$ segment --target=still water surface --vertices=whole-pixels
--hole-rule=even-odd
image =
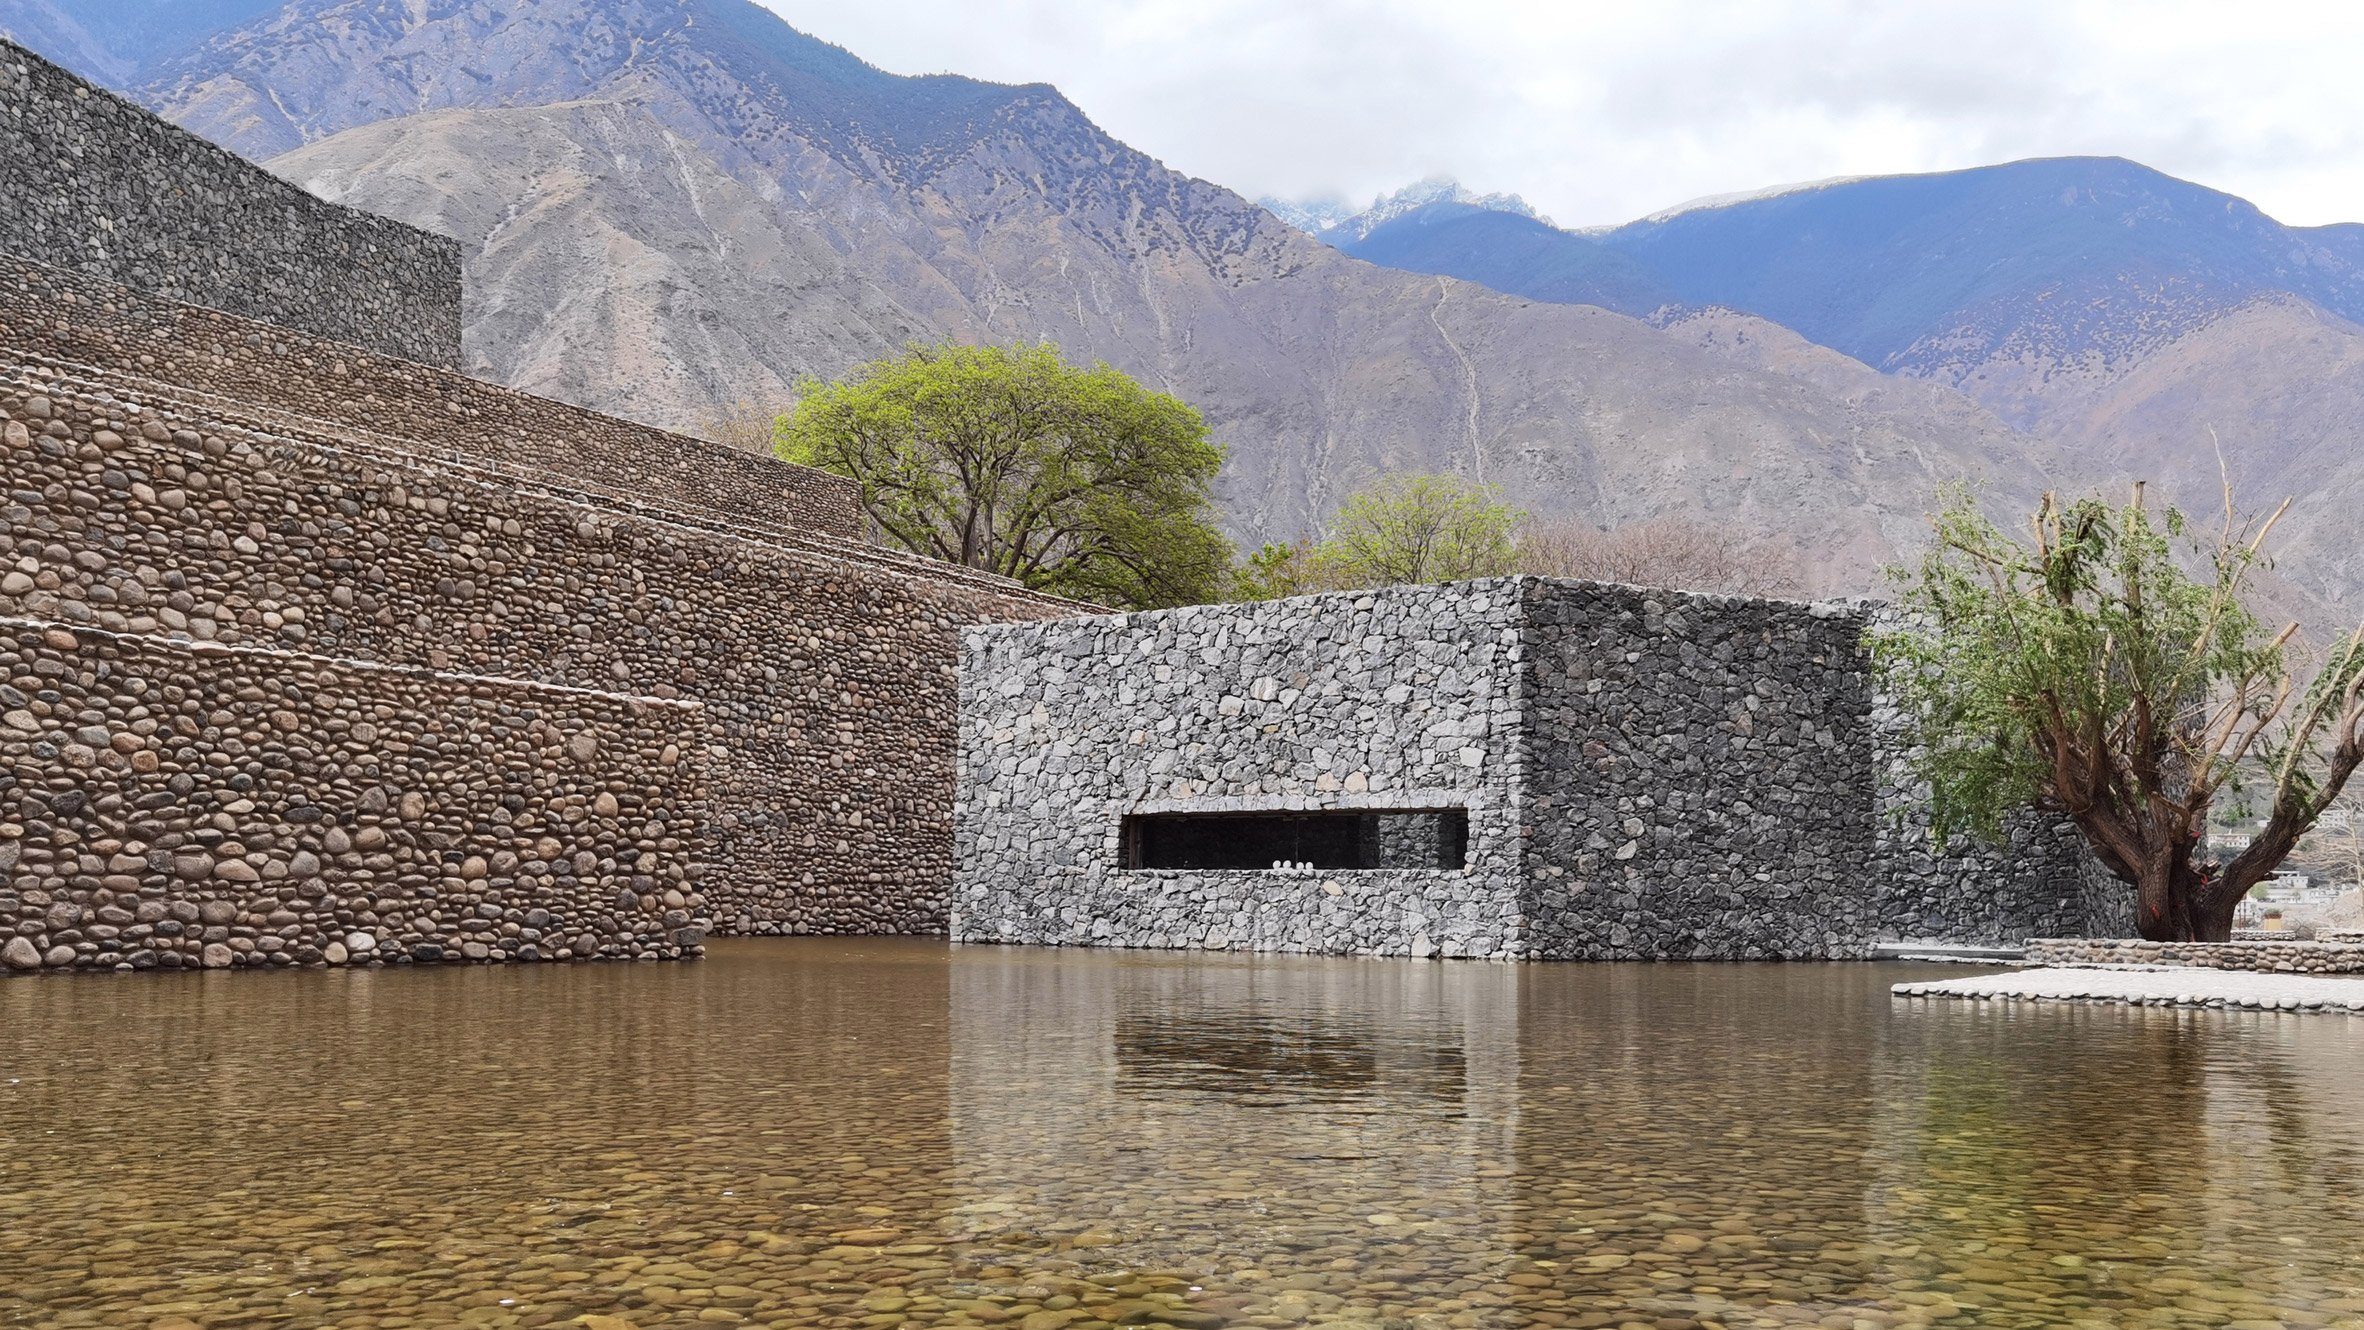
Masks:
[[[1955,1326],[2364,1327],[2364,1021],[2343,1017],[1916,1004],[1886,994],[1928,967],[1508,965],[1068,953],[890,941],[721,942],[704,964],[66,978],[0,982],[0,1326],[1002,1326],[1026,1330],[1160,1322],[1186,1326]]]

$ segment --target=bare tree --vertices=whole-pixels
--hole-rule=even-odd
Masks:
[[[1731,534],[1682,517],[1666,516],[1605,530],[1578,523],[1560,523],[1532,526],[1519,541],[1519,571],[1531,574],[1708,593],[1771,596],[1794,594],[1800,586],[1795,557],[1790,551],[1736,538]]]
[[[689,433],[713,443],[739,451],[768,455],[773,454],[779,413],[776,409],[742,398],[699,420]]]

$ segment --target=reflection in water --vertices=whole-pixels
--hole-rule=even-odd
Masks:
[[[981,1325],[1088,1330],[1115,1323],[1397,1326],[2364,1326],[2364,1054],[2354,1018],[1894,1003],[1897,966],[1554,966],[1115,954],[814,941],[724,944],[702,965],[50,979],[0,984],[0,1325],[551,1326],[600,1315],[635,1325]]]
[[[1366,1019],[1226,1009],[1164,1010],[1133,1004],[1118,1013],[1113,1037],[1120,1095],[1193,1092],[1222,1095],[1261,1105],[1384,1103],[1406,1093],[1458,1106],[1467,1084],[1463,1049],[1415,1043],[1407,1047],[1383,1044],[1384,1033]]]

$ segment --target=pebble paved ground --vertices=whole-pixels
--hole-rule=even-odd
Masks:
[[[1994,1000],[2081,1001],[2147,1005],[2317,1011],[2350,1014],[2364,1013],[2364,977],[2267,974],[2190,968],[2061,967],[2033,969],[1932,982],[1897,984],[1891,991],[1898,996]]]

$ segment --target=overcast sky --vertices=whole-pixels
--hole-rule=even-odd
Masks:
[[[1175,167],[1249,194],[1368,196],[1430,174],[1451,174],[1477,190],[1518,192],[1566,226],[1622,221],[1698,197],[1842,175],[1949,169],[2046,154],[2117,154],[2248,198],[2287,223],[2364,221],[2364,4],[2296,4],[2271,0],[2151,1],[1695,0],[1535,3],[1489,0],[762,0],[799,27],[897,73],[956,72],[1003,82],[1053,82],[1109,132]]]

